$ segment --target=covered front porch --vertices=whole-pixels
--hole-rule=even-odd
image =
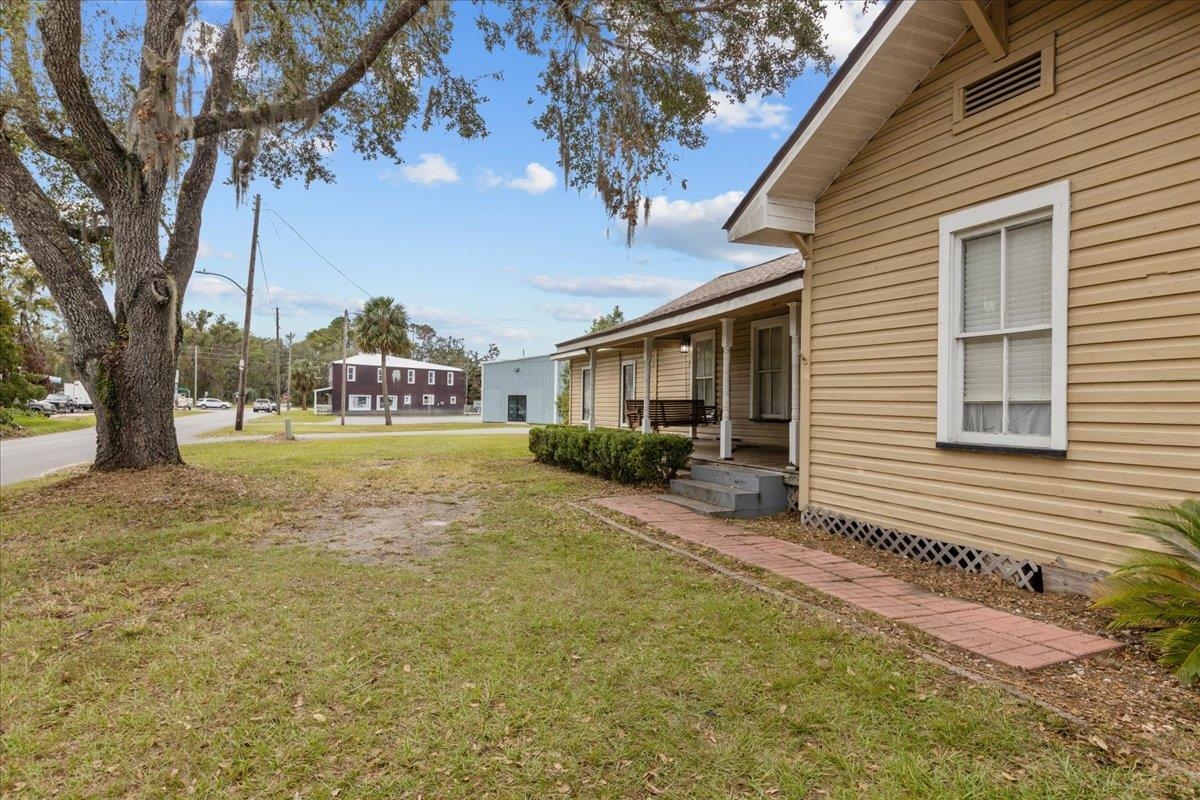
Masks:
[[[627,427],[649,432],[657,430],[688,435],[697,440],[697,460],[740,461],[759,468],[794,471],[798,459],[802,394],[800,323],[803,299],[803,259],[797,253],[765,264],[723,275],[646,315],[599,333],[561,343],[555,357],[570,363],[571,391],[569,423],[596,427]]]

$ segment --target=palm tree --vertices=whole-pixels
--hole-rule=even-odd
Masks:
[[[1146,639],[1159,648],[1162,664],[1176,668],[1178,677],[1186,684],[1200,679],[1200,499],[1185,499],[1176,505],[1145,510],[1134,518],[1140,523],[1133,529],[1160,542],[1168,552],[1136,549],[1128,560],[1100,585],[1096,606],[1116,609],[1117,617],[1109,624],[1110,628],[1151,628]]]
[[[412,347],[409,335],[409,321],[403,305],[395,302],[392,297],[373,297],[366,301],[352,324],[352,335],[357,346],[366,352],[380,352],[385,416],[385,425],[392,425],[387,359],[388,355],[408,356]]]
[[[320,368],[313,362],[303,358],[294,364],[291,374],[291,385],[294,391],[300,395],[302,406],[302,411],[307,409],[307,398],[310,392],[318,388],[323,377]]]

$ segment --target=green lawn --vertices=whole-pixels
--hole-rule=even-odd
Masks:
[[[1138,798],[1183,793],[1150,772],[1102,760],[1041,712],[791,609],[597,523],[566,502],[614,490],[608,485],[531,463],[521,437],[481,436],[224,443],[186,448],[191,468],[33,483],[4,493],[2,522],[2,758],[0,793],[6,796],[239,797],[524,797]],[[353,530],[365,507],[408,507],[440,493],[478,511],[474,521],[452,524],[444,550],[413,563],[354,563],[323,547],[290,543],[279,533],[304,529],[320,514]]]
[[[26,436],[32,436],[76,430],[95,426],[95,418],[92,414],[63,416],[57,415],[46,417],[42,415],[14,409],[10,411],[16,422],[23,430],[19,435]]]
[[[389,429],[379,423],[354,423],[354,417],[348,417],[346,426],[339,425],[340,416],[317,415],[310,410],[293,410],[279,414],[255,414],[247,410],[244,429],[239,432],[231,426],[204,433],[201,438],[212,438],[238,435],[259,436],[283,431],[284,419],[291,419],[293,423],[293,432],[298,435],[338,433],[382,432]],[[502,426],[506,423],[483,423],[447,417],[446,422],[411,424],[395,423],[390,430],[415,432],[438,430],[473,429]]]

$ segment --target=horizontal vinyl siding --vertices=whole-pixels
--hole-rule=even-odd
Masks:
[[[958,134],[951,133],[953,84],[988,58],[974,33],[965,35],[818,200],[814,261],[806,277],[812,300],[810,503],[901,529],[1050,562],[1060,555],[1079,568],[1103,568],[1119,559],[1122,546],[1140,543],[1125,529],[1136,508],[1200,494],[1200,55],[1200,5],[1192,3],[1020,2],[1010,7],[1010,42],[1014,51],[1052,32],[1056,33],[1056,93]],[[1068,329],[1068,452],[1066,460],[936,450],[938,219],[943,214],[1061,179],[1070,179],[1072,205]]]

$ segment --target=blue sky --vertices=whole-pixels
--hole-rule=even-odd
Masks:
[[[594,316],[619,304],[629,317],[640,314],[722,272],[766,260],[786,251],[726,244],[720,225],[828,80],[825,74],[806,74],[782,97],[767,97],[739,106],[723,103],[707,126],[707,147],[682,153],[675,174],[687,180],[686,192],[677,183],[663,188],[633,246],[626,248],[623,226],[611,224],[597,199],[563,188],[553,146],[532,127],[528,99],[535,87],[537,63],[517,54],[480,55],[474,26],[460,22],[456,48],[478,73],[504,70],[505,80],[484,85],[490,101],[482,110],[492,135],[472,142],[438,131],[409,133],[401,146],[405,164],[364,160],[340,142],[329,162],[338,179],[335,184],[288,183],[278,190],[264,180],[250,187],[264,196],[260,236],[269,292],[258,274],[253,329],[259,335],[274,335],[273,306],[281,308],[282,330],[300,336],[365,299],[365,294],[327,265],[279,220],[286,219],[320,252],[369,293],[390,295],[406,305],[413,320],[463,338],[476,349],[496,341],[505,357],[548,352],[555,342],[580,334]],[[252,215],[251,204],[235,205],[232,188],[221,183],[229,168],[223,164],[206,206],[197,267],[245,279]],[[842,59],[879,11],[878,3],[863,13],[861,0],[830,6],[825,25],[832,53]],[[205,307],[240,319],[242,293],[221,279],[197,274],[188,291],[184,310]],[[222,22],[228,12],[211,2],[205,17]]]

